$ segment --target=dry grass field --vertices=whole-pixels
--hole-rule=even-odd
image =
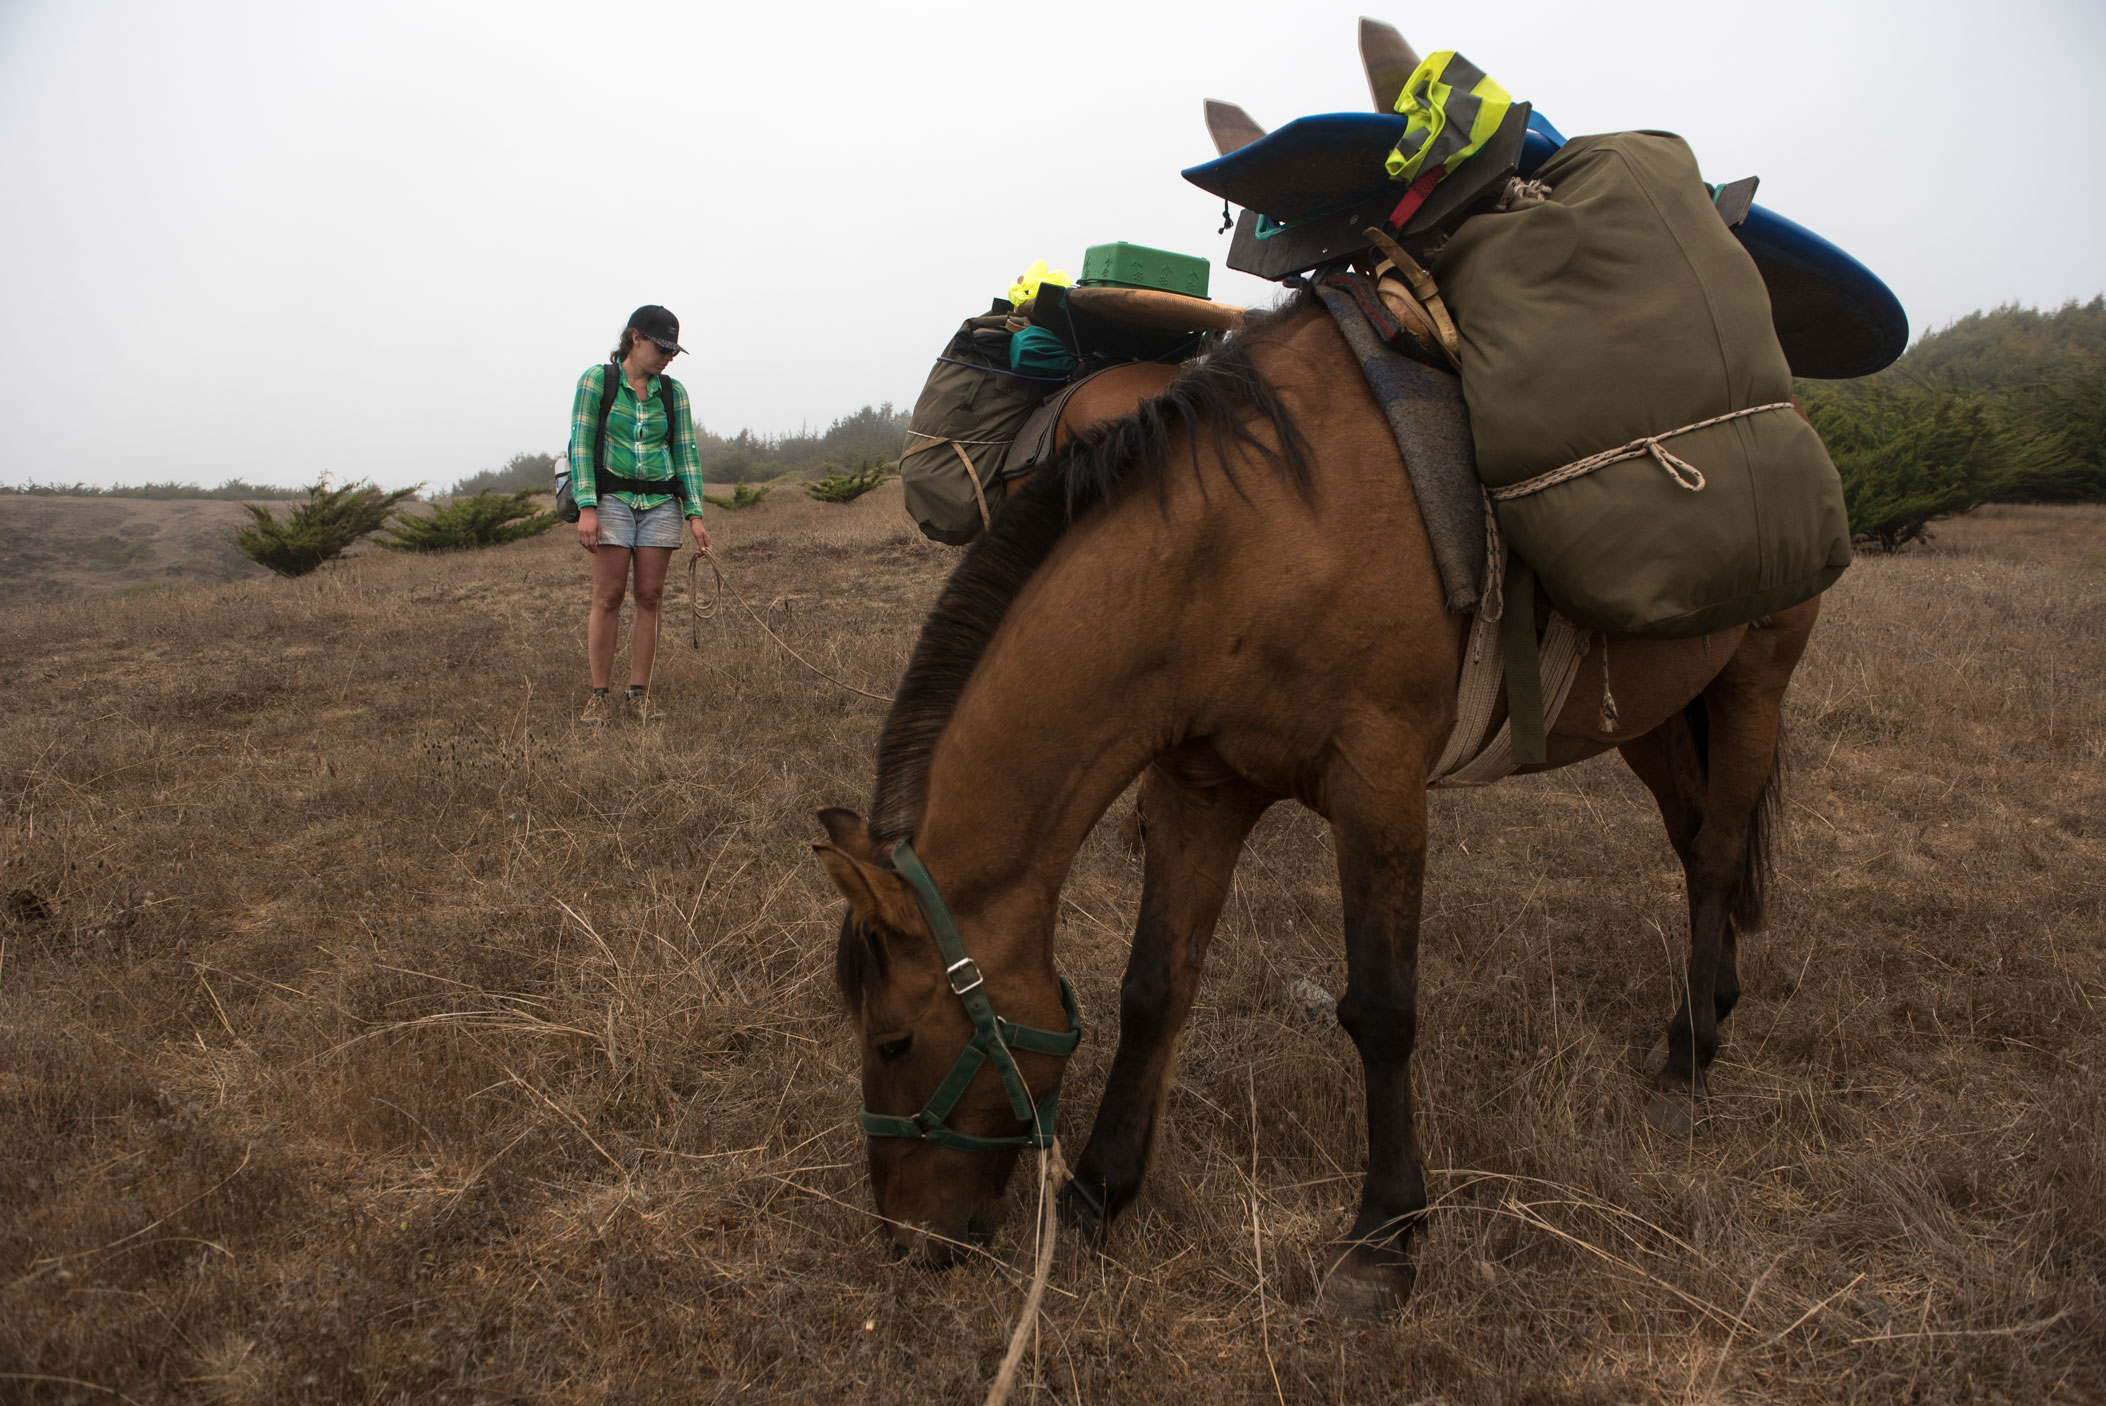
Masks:
[[[239,503],[204,499],[174,500],[49,496],[8,495],[8,534],[0,546],[0,606],[115,594],[134,594],[160,586],[215,584],[265,577],[265,570],[244,558],[231,543],[231,529],[249,520]]]
[[[837,899],[808,850],[818,805],[866,803],[881,704],[823,681],[761,630],[741,600],[814,667],[887,694],[954,552],[920,543],[890,487],[846,508],[777,495],[714,523],[732,592],[691,651],[681,619],[657,672],[664,727],[580,733],[584,564],[560,535],[459,558],[368,554],[311,576],[12,607],[0,628],[0,1399],[45,1402],[968,1401],[986,1390],[1029,1279],[1028,1176],[994,1252],[944,1274],[893,1264],[876,1238],[860,1161],[855,1064],[830,979]],[[1311,1303],[1320,1242],[1348,1224],[1363,1153],[1356,1056],[1342,1032],[1311,1021],[1291,982],[1343,983],[1329,839],[1310,814],[1280,808],[1254,836],[1205,979],[1153,1181],[1100,1256],[1064,1240],[1015,1399],[1070,1402],[2013,1402],[2106,1400],[2106,509],[1998,508],[1946,525],[1926,549],[1860,563],[1835,590],[1791,700],[1786,844],[1768,931],[1743,943],[1744,985],[1701,1121],[1682,1138],[1647,1123],[1641,1062],[1667,1021],[1684,938],[1681,882],[1648,797],[1615,759],[1435,800],[1416,1083],[1434,1211],[1414,1300],[1394,1321],[1336,1319]],[[1139,866],[1115,836],[1116,809],[1083,849],[1065,899],[1061,956],[1089,1022],[1061,1116],[1077,1149],[1107,1068]]]

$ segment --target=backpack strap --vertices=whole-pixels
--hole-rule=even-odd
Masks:
[[[671,478],[655,480],[639,480],[607,471],[596,475],[596,490],[600,492],[630,492],[649,495],[665,494],[685,501],[684,484],[677,474]]]
[[[609,417],[619,390],[621,371],[619,363],[610,359],[603,375],[603,388],[599,407],[595,464],[596,478],[607,469],[606,447]]]
[[[685,512],[686,502],[678,458],[677,443],[677,420],[675,414],[675,403],[672,378],[660,374],[659,397],[665,418],[666,430],[666,444],[672,469],[672,491],[675,497],[681,501]]]

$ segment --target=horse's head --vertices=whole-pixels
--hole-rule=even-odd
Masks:
[[[941,950],[945,941],[958,941],[976,957],[1015,949],[967,923],[940,937],[938,928],[952,921],[913,860],[913,878],[875,848],[862,817],[841,808],[819,812],[829,838],[813,849],[850,906],[841,926],[837,963],[841,990],[859,1039],[870,1177],[877,1210],[888,1221],[895,1246],[934,1264],[947,1264],[992,1234],[996,1203],[1033,1131],[1033,1118],[1017,1110],[1038,1105],[1045,1131],[1051,1133],[1052,1096],[1072,1044],[1072,1009],[1046,963],[964,961]],[[992,1015],[1003,1021],[1001,1049],[989,1038]],[[1004,1076],[1003,1060],[1013,1061],[1014,1083]]]

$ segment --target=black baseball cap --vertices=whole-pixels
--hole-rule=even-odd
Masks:
[[[679,320],[665,307],[658,305],[646,305],[633,312],[627,325],[665,351],[685,353],[686,349],[678,344]]]

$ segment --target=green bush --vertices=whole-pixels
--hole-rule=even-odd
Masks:
[[[471,497],[462,497],[426,516],[397,511],[388,536],[378,539],[382,546],[396,550],[428,552],[461,550],[500,545],[540,534],[557,521],[554,512],[539,509],[530,491],[496,495],[486,490]]]
[[[234,544],[247,558],[281,575],[295,577],[310,573],[360,539],[380,529],[396,505],[416,492],[419,485],[391,492],[362,481],[331,490],[325,480],[307,488],[308,502],[294,506],[282,522],[267,509],[252,503],[243,505],[254,521],[233,533]]]
[[[882,459],[866,459],[854,469],[846,471],[837,470],[830,464],[821,465],[829,471],[823,478],[804,484],[805,492],[816,501],[837,503],[850,502],[877,487],[889,476],[890,465]]]
[[[733,494],[729,499],[704,494],[705,502],[727,510],[741,509],[760,504],[772,489],[768,488],[755,489],[741,480],[736,486]]]
[[[1995,435],[1978,400],[1927,387],[1891,386],[1875,382],[1852,404],[1842,404],[1832,397],[1814,398],[1807,408],[1821,434],[1841,477],[1853,540],[1889,553],[1927,536],[1931,521],[1968,511],[1993,495],[1995,480],[1992,466]]]
[[[1930,537],[1929,524],[1986,502],[2106,502],[2106,298],[2043,313],[2012,307],[1971,315],[1924,337],[1889,370],[1853,382],[1799,382],[1798,392],[1841,474],[1854,540],[1888,552]]]
[[[228,479],[216,488],[202,488],[193,483],[172,481],[154,482],[131,486],[98,486],[81,483],[69,484],[40,484],[33,481],[20,485],[0,485],[0,493],[34,496],[67,496],[159,500],[199,499],[212,500],[287,500],[297,496],[297,490],[252,484],[240,479]]]
[[[746,429],[729,438],[717,435],[697,424],[697,447],[705,482],[728,485],[742,480],[760,481],[807,472],[827,461],[846,463],[897,457],[910,417],[887,403],[835,419],[823,432],[806,430],[782,435],[757,434]]]

